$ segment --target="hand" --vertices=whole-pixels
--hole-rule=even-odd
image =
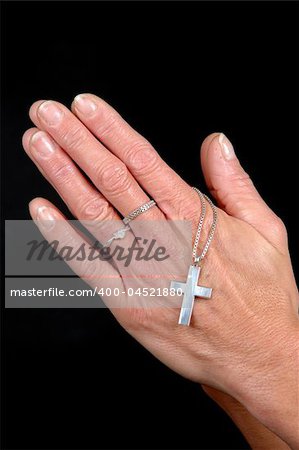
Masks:
[[[214,287],[212,300],[196,302],[191,327],[177,326],[178,309],[160,309],[112,310],[116,317],[128,331],[163,362],[189,379],[206,384],[232,395],[240,401],[264,423],[279,434],[297,443],[296,430],[295,380],[298,327],[298,296],[288,252],[286,231],[280,219],[271,211],[258,194],[249,178],[242,169],[228,140],[221,135],[214,134],[204,142],[202,150],[202,166],[208,186],[220,207],[217,231],[202,270],[201,284]],[[62,105],[54,102],[35,102],[30,111],[30,116],[37,128],[26,131],[23,141],[25,150],[49,181],[53,184],[72,212],[80,220],[112,220],[121,225],[119,213],[125,215],[149,200],[148,193],[158,204],[142,216],[142,220],[189,219],[195,232],[200,212],[198,195],[175,173],[165,163],[147,141],[135,132],[109,105],[92,95],[81,95],[72,105],[72,113]],[[48,201],[36,198],[29,206],[33,219],[51,218],[63,221],[61,213]],[[108,262],[96,266],[101,275],[107,273]],[[115,284],[121,283],[121,265],[116,268]],[[51,240],[55,227],[51,230],[41,229],[45,237]],[[287,427],[282,424],[284,414],[289,414],[291,419]],[[76,166],[74,162],[85,172],[93,184],[89,183]],[[208,224],[203,235],[208,233]]]

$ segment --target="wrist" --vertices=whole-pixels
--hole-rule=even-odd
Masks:
[[[229,395],[207,386],[202,386],[202,388],[206,394],[218,404],[229,416],[235,424],[238,427],[252,449],[267,449],[286,450],[290,450],[290,447],[274,433],[267,428],[251,414],[248,411],[241,403]]]
[[[279,436],[295,449],[299,448],[299,436],[298,427],[299,419],[298,396],[298,368],[299,346],[299,322],[297,321],[292,328],[288,328],[287,333],[281,333],[272,340],[272,345],[264,356],[260,369],[256,367],[253,371],[245,366],[242,371],[244,376],[242,382],[235,383],[234,390],[234,395],[247,409],[250,413],[254,416],[263,424]]]

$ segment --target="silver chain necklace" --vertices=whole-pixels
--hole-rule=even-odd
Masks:
[[[210,246],[212,239],[213,239],[217,224],[217,209],[211,200],[205,195],[200,192],[197,188],[193,187],[199,196],[201,203],[201,212],[193,247],[192,254],[193,263],[189,268],[187,279],[185,283],[182,282],[172,281],[169,287],[179,293],[184,293],[184,295],[178,323],[180,324],[189,326],[191,319],[195,297],[207,299],[211,298],[212,294],[212,288],[202,287],[204,286],[198,286],[198,280],[201,268],[199,265],[206,255]],[[207,240],[200,255],[197,257],[197,252],[201,234],[206,214],[206,200],[207,200],[211,207],[213,212],[213,219]]]
[[[200,198],[201,204],[201,214],[196,234],[193,248],[192,255],[194,262],[194,264],[198,264],[203,260],[206,255],[212,240],[213,239],[217,224],[217,220],[218,216],[216,207],[210,199],[210,198],[203,194],[195,187],[192,188],[196,191]],[[213,212],[213,220],[206,243],[204,247],[200,256],[197,256],[197,251],[199,242],[204,221],[206,214],[206,204],[205,199],[209,202]]]

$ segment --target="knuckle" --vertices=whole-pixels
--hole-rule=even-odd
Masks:
[[[60,184],[64,184],[70,182],[74,174],[74,166],[72,163],[68,162],[68,163],[58,165],[54,165],[52,168],[52,175],[55,179],[55,183]]]
[[[234,184],[234,187],[240,190],[241,192],[244,188],[248,189],[248,187],[253,187],[253,183],[248,173],[243,170],[231,176],[231,180]]]
[[[87,130],[85,129],[80,125],[73,127],[63,130],[61,134],[61,138],[64,144],[67,148],[72,150],[76,150],[85,145],[86,145],[88,134]]]
[[[276,215],[275,215],[272,221],[271,227],[274,232],[278,237],[285,238],[287,237],[287,230],[285,225],[282,219]]]
[[[96,127],[96,134],[102,138],[108,136],[109,136],[114,133],[115,127],[118,127],[119,119],[117,113],[112,112],[108,114],[103,114],[103,117],[100,118]]]
[[[109,192],[114,192],[116,191],[119,195],[124,193],[128,189],[130,185],[130,181],[128,171],[126,167],[123,163],[119,163],[113,164],[110,163],[106,165],[102,165],[95,169],[96,175],[96,179],[100,186],[102,186]]]
[[[109,217],[109,211],[110,207],[107,201],[101,198],[92,198],[86,201],[86,200],[79,199],[77,209],[78,213],[77,214],[79,218],[84,220],[91,221],[98,221],[106,219]]]
[[[150,173],[156,169],[159,162],[159,158],[158,155],[154,149],[151,144],[146,141],[145,142],[141,141],[136,141],[130,148],[127,152],[127,158],[129,166],[133,168],[133,169],[137,174],[144,172]]]

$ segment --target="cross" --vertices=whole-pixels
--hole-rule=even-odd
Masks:
[[[203,287],[197,285],[200,272],[201,268],[195,265],[191,265],[189,269],[187,278],[186,283],[174,281],[171,281],[170,288],[176,290],[176,293],[180,289],[184,294],[182,305],[178,322],[179,324],[189,326],[193,309],[195,297],[205,298],[206,299],[211,298],[212,292],[212,288]]]

